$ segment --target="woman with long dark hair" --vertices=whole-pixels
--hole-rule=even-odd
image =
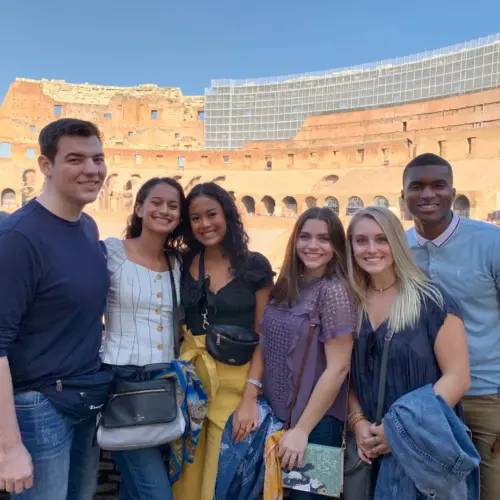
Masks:
[[[287,429],[280,442],[278,454],[281,458],[283,469],[301,468],[307,443],[340,447],[347,402],[347,389],[344,383],[350,365],[357,310],[354,296],[350,291],[347,275],[345,234],[341,221],[331,209],[314,207],[307,210],[298,218],[289,241],[280,274],[271,294],[271,300],[264,313],[262,323],[262,352],[264,364],[264,394],[276,416],[286,424]],[[291,490],[292,500],[314,497],[314,493]]]
[[[177,296],[180,291],[180,260],[177,256],[177,251],[182,241],[180,226],[182,205],[186,202],[183,189],[175,179],[165,177],[149,179],[138,191],[133,210],[128,222],[124,240],[109,238],[105,240],[108,256],[108,265],[111,281],[105,318],[105,332],[102,351],[103,363],[115,372],[117,378],[135,380],[140,368],[148,364],[170,362],[174,357],[173,297],[169,269],[172,269]],[[120,500],[168,500],[173,498],[168,473],[164,464],[162,450],[158,447],[137,450],[113,452],[113,456],[121,472]]]
[[[186,229],[185,242],[189,250],[184,260],[181,293],[181,298],[185,311],[186,326],[181,358],[193,363],[209,397],[208,412],[193,464],[187,466],[174,489],[176,498],[212,500],[214,491],[222,432],[230,415],[235,412],[233,423],[233,438],[237,441],[244,439],[258,424],[257,397],[260,391],[262,376],[262,364],[258,342],[261,316],[267,303],[274,274],[267,259],[260,254],[248,251],[248,238],[236,206],[230,194],[215,183],[204,183],[195,186],[188,195],[183,216],[189,223]],[[227,338],[235,334],[257,337],[255,349],[248,346],[235,349]],[[214,327],[218,325],[224,325],[218,330],[223,332],[214,339]],[[248,356],[248,362],[237,362],[242,355]]]

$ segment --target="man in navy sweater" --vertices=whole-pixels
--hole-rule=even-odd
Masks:
[[[91,500],[95,491],[99,456],[93,437],[95,418],[71,419],[52,403],[52,399],[47,397],[42,387],[55,387],[59,380],[76,380],[80,377],[92,377],[100,372],[99,352],[102,332],[102,316],[105,308],[108,283],[106,260],[101,248],[96,224],[90,216],[82,213],[85,206],[96,200],[106,175],[106,168],[99,130],[92,123],[74,119],[61,119],[46,126],[40,133],[39,141],[41,153],[37,163],[45,179],[44,191],[39,196],[0,222],[0,399],[2,407],[0,422],[0,489],[12,492],[12,499],[35,500]]]

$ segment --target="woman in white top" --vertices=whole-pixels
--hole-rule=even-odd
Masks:
[[[110,238],[104,241],[108,252],[108,267],[111,281],[105,318],[105,332],[102,351],[103,362],[114,370],[117,378],[134,379],[139,367],[153,363],[170,362],[174,357],[173,301],[169,269],[166,254],[170,256],[177,296],[179,296],[180,274],[180,264],[175,255],[182,238],[180,224],[181,208],[185,201],[183,189],[178,182],[170,178],[154,178],[147,181],[138,191],[133,212],[129,219],[124,240]],[[173,498],[167,470],[162,459],[163,451],[159,447],[132,451],[114,452],[113,456],[121,472],[121,483],[119,500],[169,500]]]

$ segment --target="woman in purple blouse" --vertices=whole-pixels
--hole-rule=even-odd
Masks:
[[[280,444],[279,454],[284,468],[289,469],[301,466],[307,442],[340,447],[346,408],[346,388],[345,379],[350,367],[353,337],[356,326],[356,302],[349,288],[346,269],[345,231],[338,216],[329,208],[312,208],[300,215],[290,238],[279,277],[271,293],[271,300],[265,311],[261,322],[264,369],[263,385],[265,395],[277,417],[286,422],[291,411],[290,428],[284,435]],[[306,346],[310,323],[317,324],[315,330],[295,405],[290,408]],[[311,498],[314,494],[291,491],[292,500]]]

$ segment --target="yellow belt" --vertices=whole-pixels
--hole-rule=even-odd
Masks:
[[[216,363],[214,359],[208,352],[206,348],[206,335],[194,335],[187,329],[185,327],[183,333],[184,337],[180,359],[194,365],[195,367],[201,363],[205,368],[209,378],[209,381],[203,380],[199,373],[198,375],[208,394],[209,401],[214,399],[218,391],[219,385],[219,380]]]

